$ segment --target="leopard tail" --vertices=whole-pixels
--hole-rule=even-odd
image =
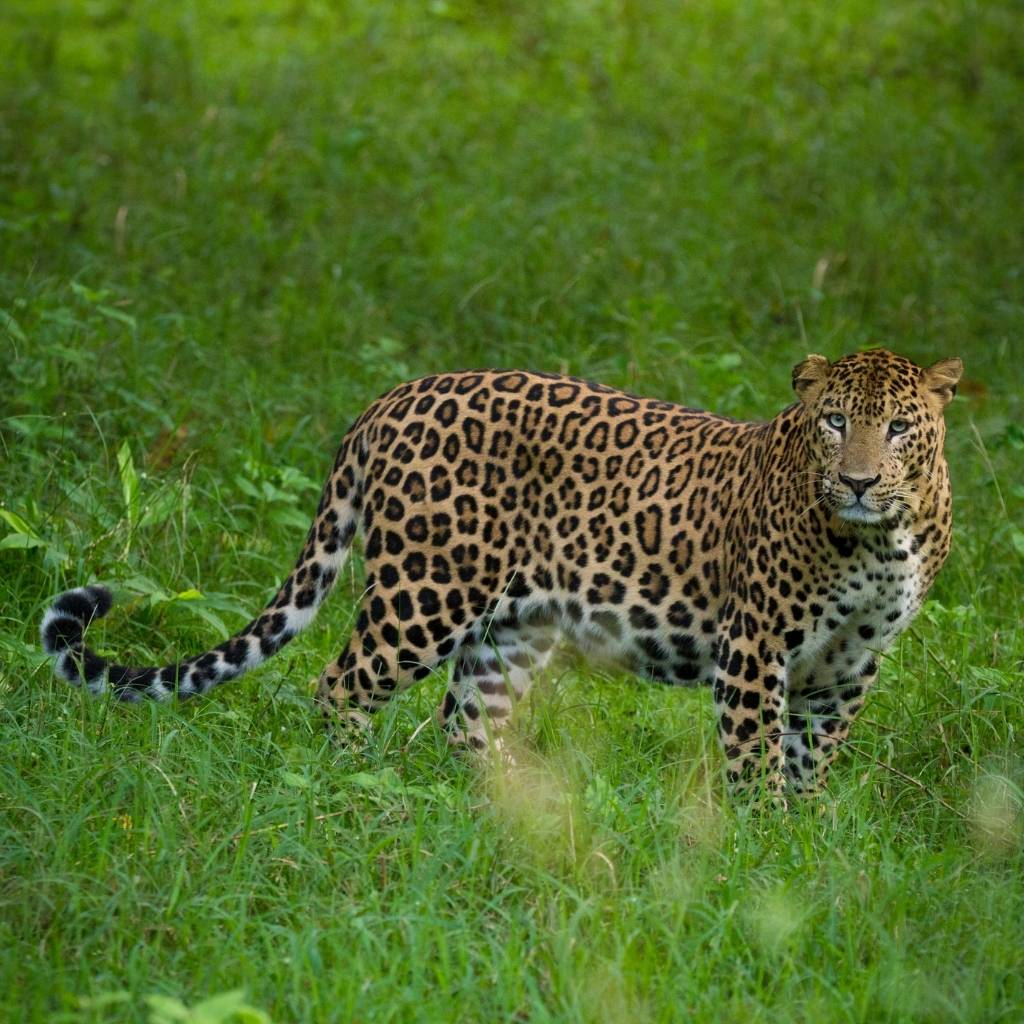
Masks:
[[[343,442],[332,472],[321,495],[318,511],[296,565],[261,614],[232,637],[202,654],[159,667],[132,667],[116,664],[85,646],[83,633],[91,622],[108,614],[113,602],[111,592],[104,586],[95,584],[66,591],[58,596],[46,612],[41,623],[42,647],[55,661],[56,674],[73,685],[84,685],[94,696],[110,692],[119,701],[186,699],[204,693],[264,663],[312,621],[320,605],[330,592],[347,557],[356,529],[362,497],[361,467],[366,454],[357,459],[355,449],[361,447],[350,433]]]

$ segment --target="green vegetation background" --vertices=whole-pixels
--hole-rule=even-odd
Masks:
[[[1020,4],[1007,2],[552,0],[155,3],[8,1],[0,12],[0,1018],[23,1021],[489,1021],[1015,1021],[1024,1014],[1024,889],[1021,794],[1024,523],[1022,388],[1024,108]],[[880,343],[922,361],[960,353],[968,375],[949,416],[957,524],[955,551],[916,627],[893,653],[826,800],[763,818],[723,803],[707,695],[663,691],[569,663],[551,676],[519,718],[527,768],[502,782],[451,758],[427,718],[444,685],[435,678],[383,714],[366,751],[330,749],[308,704],[309,681],[342,643],[359,585],[358,561],[313,629],[267,668],[200,705],[115,709],[55,683],[35,641],[39,616],[58,589],[99,578],[115,585],[121,601],[92,637],[99,648],[151,663],[205,648],[259,606],[292,562],[341,432],[368,401],[402,379],[436,369],[494,365],[558,369],[742,417],[768,417],[789,401],[788,368],[810,350],[836,355]]]

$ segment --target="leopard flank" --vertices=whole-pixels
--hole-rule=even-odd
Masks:
[[[444,373],[400,385],[370,405],[344,436],[297,565],[260,616],[211,651],[164,666],[138,668],[115,664],[84,646],[84,630],[111,607],[111,593],[96,584],[57,597],[41,623],[43,644],[63,679],[124,701],[199,696],[263,663],[309,623],[333,586],[355,536],[362,535],[367,577],[352,636],[320,676],[317,699],[332,727],[347,730],[362,724],[395,695],[451,661],[450,682],[437,716],[452,741],[481,751],[500,741],[500,729],[549,660],[560,637],[648,678],[673,685],[711,686],[731,790],[818,791],[878,672],[879,656],[910,623],[949,551],[952,523],[943,416],[962,372],[958,358],[924,368],[882,349],[830,362],[812,354],[792,371],[797,401],[767,422],[741,422],[565,376],[513,370]]]

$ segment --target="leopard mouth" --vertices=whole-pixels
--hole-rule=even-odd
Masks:
[[[886,515],[884,511],[873,509],[866,506],[856,499],[850,504],[839,508],[835,511],[839,518],[847,522],[866,524],[874,524],[883,520]]]
[[[850,494],[845,499],[845,504],[835,503],[834,512],[837,517],[845,522],[862,525],[869,525],[896,521],[905,514],[909,506],[900,500],[900,496],[891,496],[884,498],[876,498],[872,504],[866,504],[863,499]]]
[[[823,496],[835,516],[845,522],[864,525],[876,524],[884,520],[891,514],[893,501],[881,502],[882,507],[875,507],[865,503],[862,497],[858,497],[852,493],[837,490],[835,483],[825,479],[823,489]]]

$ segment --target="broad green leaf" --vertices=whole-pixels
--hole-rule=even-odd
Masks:
[[[158,526],[171,517],[180,506],[183,493],[183,489],[175,487],[167,487],[158,492],[145,506],[142,510],[139,522],[139,526]]]
[[[1024,531],[1014,527],[1011,531],[1011,541],[1016,552],[1024,558]]]
[[[137,596],[146,598],[150,608],[173,600],[175,596],[144,575],[137,574],[127,578],[122,582],[125,589]]]
[[[0,309],[0,328],[18,341],[23,343],[27,340],[25,335],[17,321],[8,313],[4,310]]]
[[[93,305],[102,302],[110,296],[109,290],[105,289],[94,290],[83,284],[73,281],[70,286],[73,293],[86,302]]]
[[[95,353],[87,349],[55,343],[49,346],[50,355],[59,357],[63,361],[81,367],[91,366],[98,360]]]
[[[150,1010],[149,1024],[272,1024],[270,1017],[261,1010],[245,1002],[245,994],[239,989],[213,996],[196,1004],[190,1008],[179,999],[159,994],[148,995],[145,1000]]]
[[[243,493],[252,498],[257,499],[261,497],[260,493],[253,483],[245,477],[239,475],[235,477],[235,484]]]
[[[40,537],[17,533],[7,535],[7,536],[0,540],[0,549],[26,549],[42,547],[45,548],[49,547],[49,543]]]
[[[183,602],[183,607],[187,608],[191,613],[202,619],[210,625],[222,639],[226,639],[232,632],[226,625],[223,620],[202,601],[193,599]]]
[[[95,1010],[104,1009],[108,1007],[133,1002],[133,995],[125,990],[106,993],[101,993],[94,996],[84,996],[77,998],[78,1005],[83,1009],[91,1009]]]
[[[258,1024],[271,1024],[270,1019],[264,1012],[246,1003],[244,993],[240,990],[235,990],[213,996],[195,1005],[188,1020],[197,1024]]]
[[[269,513],[268,518],[273,523],[301,530],[308,529],[312,516],[295,508],[279,508]]]
[[[97,311],[108,318],[121,322],[132,328],[133,330],[137,327],[136,319],[132,316],[116,308],[104,305],[97,305]]]
[[[117,454],[118,467],[122,488],[122,494],[126,515],[131,525],[135,525],[138,519],[139,499],[139,479],[135,468],[130,446],[127,440],[121,444]]]
[[[286,785],[296,788],[305,789],[310,789],[310,782],[307,778],[289,770],[282,770],[281,774],[282,778]]]
[[[19,515],[9,510],[0,508],[0,517],[19,534],[34,537],[38,537],[37,532]]]
[[[214,609],[247,618],[251,615],[251,610],[239,602],[234,596],[218,592],[206,592],[202,598],[203,604]]]
[[[393,768],[387,767],[378,772],[361,771],[347,775],[344,779],[345,783],[367,789],[375,789],[389,792],[400,791],[404,789],[404,785],[401,779]]]
[[[54,323],[66,328],[83,328],[87,326],[86,322],[77,318],[72,310],[65,307],[60,307],[51,311],[45,311],[40,315],[41,320],[47,323]]]

